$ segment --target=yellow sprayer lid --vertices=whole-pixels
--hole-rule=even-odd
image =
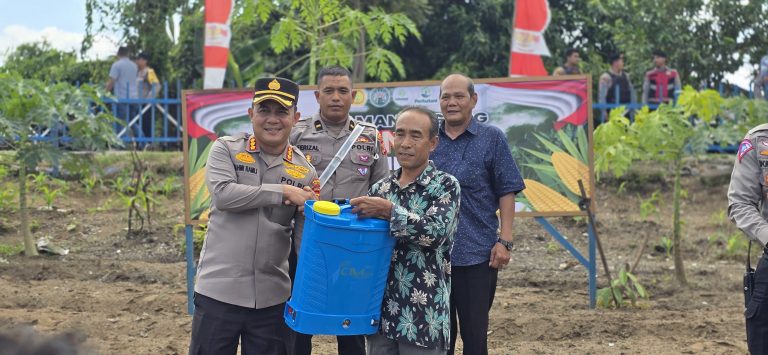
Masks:
[[[313,206],[313,210],[318,213],[325,215],[336,216],[340,214],[340,207],[338,204],[328,201],[316,201]]]

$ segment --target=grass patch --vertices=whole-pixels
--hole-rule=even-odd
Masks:
[[[24,249],[23,245],[19,244],[15,245],[7,244],[1,244],[0,242],[0,255],[6,256],[10,256],[20,254]]]

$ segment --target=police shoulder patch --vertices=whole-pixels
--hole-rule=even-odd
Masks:
[[[321,190],[320,180],[318,178],[314,178],[311,183],[311,187],[316,196],[319,198]]]
[[[750,151],[754,149],[754,147],[750,139],[744,139],[740,144],[738,149],[737,158],[740,163],[741,161],[746,154]]]
[[[380,130],[377,133],[377,139],[380,151],[383,156],[387,156],[389,155],[388,148],[385,143],[383,139],[383,136]]]

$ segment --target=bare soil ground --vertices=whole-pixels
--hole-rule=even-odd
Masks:
[[[726,239],[712,237],[717,234],[728,235],[737,231],[721,216],[727,205],[726,190],[733,157],[712,157],[692,162],[683,183],[689,194],[683,205],[685,266],[690,286],[681,288],[674,279],[673,262],[659,246],[661,236],[671,236],[671,184],[665,170],[650,166],[638,167],[629,180],[603,179],[598,186],[598,231],[615,276],[622,264],[629,263],[645,235],[651,239],[636,273],[652,296],[635,307],[616,310],[588,309],[587,272],[532,219],[517,219],[515,228],[516,246],[510,266],[502,271],[491,316],[489,346],[492,354],[572,354],[591,353],[624,354],[669,354],[690,353],[703,354],[746,353],[741,282],[745,249],[726,250]],[[160,197],[151,233],[127,236],[127,211],[105,203],[110,199],[108,188],[89,196],[74,181],[68,192],[54,203],[61,211],[32,211],[36,237],[49,235],[56,244],[71,249],[70,255],[29,258],[19,255],[0,255],[0,329],[29,324],[48,334],[74,330],[82,334],[88,347],[101,354],[186,354],[192,318],[187,314],[185,268],[181,234],[174,234],[173,226],[183,222],[183,199],[180,191],[168,197]],[[587,238],[585,221],[570,218],[550,219],[555,226],[586,255]],[[19,245],[18,213],[0,210],[0,245]],[[647,197],[656,189],[662,189],[660,214],[643,219],[639,215],[640,196]],[[317,354],[335,354],[335,340],[331,337],[315,337]],[[180,153],[169,168],[167,161],[154,167],[162,173],[181,175]],[[598,281],[602,288],[607,282],[600,267]],[[33,206],[43,203],[35,199]]]

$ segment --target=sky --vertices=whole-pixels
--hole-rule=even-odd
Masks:
[[[23,43],[47,39],[54,48],[79,51],[81,43],[85,30],[85,0],[0,0],[0,66],[3,62],[5,54],[17,46]],[[117,35],[111,35],[101,36],[95,40],[93,47],[85,56],[90,59],[103,59],[115,53],[117,49]]]
[[[79,51],[81,42],[85,31],[85,0],[0,0],[0,66],[4,61],[4,55],[15,47],[23,43],[47,39],[53,47],[58,49]],[[104,59],[115,53],[117,49],[119,36],[115,34],[108,34],[96,38],[93,47],[85,56],[90,59]],[[747,88],[751,79],[751,69],[746,65],[735,72],[726,75],[726,79],[740,86]]]

